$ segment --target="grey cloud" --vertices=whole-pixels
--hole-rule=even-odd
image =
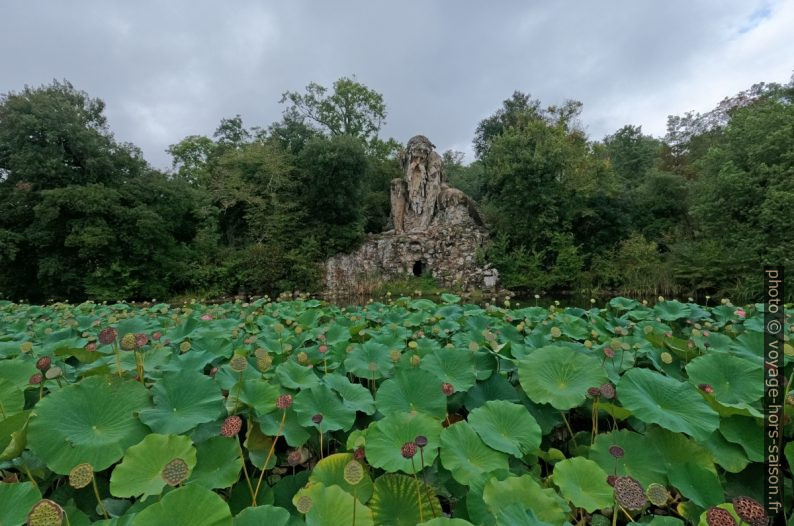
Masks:
[[[403,141],[415,133],[427,134],[441,149],[454,148],[469,152],[476,122],[493,112],[516,88],[552,105],[571,97],[584,103],[582,121],[592,138],[600,138],[627,123],[642,124],[647,132],[662,134],[666,116],[692,109],[705,110],[723,97],[758,81],[786,81],[792,67],[781,50],[794,48],[794,37],[783,30],[794,17],[786,2],[743,1],[669,2],[634,1],[586,2],[363,1],[217,2],[111,2],[95,0],[77,3],[11,0],[0,5],[0,93],[64,78],[107,103],[110,124],[119,139],[140,145],[151,164],[165,169],[170,163],[164,148],[189,134],[211,134],[221,118],[240,113],[248,126],[265,126],[281,117],[280,93],[300,89],[312,80],[328,85],[341,76],[356,75],[360,81],[384,94],[390,114],[382,134]],[[741,58],[741,49],[761,48],[780,55],[780,60],[768,60],[761,66]]]

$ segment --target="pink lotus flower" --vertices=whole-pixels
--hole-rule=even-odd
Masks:
[[[209,321],[213,320],[213,319],[212,315],[208,314],[205,314],[201,316],[201,319],[205,321]]]
[[[741,318],[745,318],[746,317],[746,313],[743,308],[738,308],[735,312],[736,315]]]

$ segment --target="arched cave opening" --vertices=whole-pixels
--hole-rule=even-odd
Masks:
[[[425,272],[425,266],[424,264],[421,260],[417,260],[413,265],[413,275],[418,277],[422,276]]]

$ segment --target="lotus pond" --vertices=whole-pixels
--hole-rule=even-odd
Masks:
[[[658,526],[747,523],[758,519],[764,469],[762,424],[763,318],[759,305],[738,308],[727,303],[711,307],[670,300],[648,305],[621,297],[589,309],[464,305],[458,296],[443,294],[435,301],[407,298],[346,309],[315,300],[198,305],[58,304],[43,307],[0,302],[0,526],[109,524],[118,525],[441,525],[650,524]],[[791,374],[791,346],[786,347],[787,372]],[[786,480],[787,502],[791,502],[791,479]],[[789,443],[785,451],[791,463],[794,449]],[[788,422],[784,434],[791,438],[794,427]]]

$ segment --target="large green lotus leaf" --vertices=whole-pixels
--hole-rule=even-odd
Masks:
[[[496,450],[504,452],[521,459],[525,454],[534,452],[541,444],[541,429],[534,417],[528,411],[525,406],[505,401],[492,400],[472,411],[468,416],[468,422],[481,438],[485,444]]]
[[[97,472],[105,469],[121,458],[126,448],[140,441],[149,431],[135,416],[135,412],[150,406],[148,394],[142,383],[129,380],[122,380],[112,374],[104,377],[93,376],[65,387],[47,396],[36,405],[28,429],[28,444],[33,453],[45,462],[50,469],[59,474],[68,474],[73,467],[81,463],[90,463]]]
[[[514,503],[500,509],[496,521],[496,526],[514,526],[518,525],[525,526],[553,526],[547,522],[539,520],[533,511],[523,506],[525,505],[518,503]]]
[[[733,407],[744,407],[760,399],[764,395],[763,374],[763,367],[758,364],[731,354],[721,353],[712,353],[694,359],[686,367],[690,382],[696,386],[703,384],[710,384],[714,390],[714,396],[719,403]]]
[[[234,526],[259,526],[263,525],[272,526],[287,526],[290,520],[290,512],[284,508],[268,505],[264,505],[254,508],[248,507],[234,517]]]
[[[719,425],[719,416],[705,401],[692,384],[675,380],[648,369],[632,369],[623,375],[617,387],[618,397],[625,408],[632,412],[635,417],[647,423],[655,423],[671,431],[687,433],[699,440],[705,440]]]
[[[472,523],[466,520],[458,518],[439,517],[423,522],[416,526],[473,526]]]
[[[313,368],[303,366],[293,360],[287,360],[276,367],[276,376],[280,384],[284,387],[291,389],[304,389],[313,387],[320,384],[320,379],[315,372]]]
[[[478,381],[472,388],[467,391],[464,403],[466,408],[471,411],[490,400],[502,400],[512,402],[519,402],[521,399],[517,390],[506,378],[499,374],[492,374],[489,378],[483,381]]]
[[[675,517],[666,516],[654,515],[649,522],[643,524],[650,526],[684,526],[684,522],[682,520]],[[702,526],[706,526],[705,524]]]
[[[327,487],[320,483],[310,483],[307,487],[299,492],[293,499],[293,502],[303,496],[308,497],[311,501],[311,506],[306,516],[306,524],[310,526],[349,526],[353,524],[360,526],[374,526],[371,510],[349,494],[336,485]]]
[[[594,461],[607,473],[615,473],[619,476],[631,476],[636,479],[645,487],[652,483],[666,484],[667,480],[665,475],[667,468],[664,458],[659,451],[655,442],[651,442],[645,437],[635,432],[626,429],[599,434],[590,449],[589,458]],[[616,459],[609,452],[609,448],[614,445],[621,447],[624,451],[623,457]]]
[[[370,425],[367,431],[365,452],[367,460],[372,466],[384,469],[389,472],[401,471],[408,474],[414,474],[414,465],[420,470],[418,452],[412,465],[411,459],[405,459],[401,453],[402,446],[407,442],[413,442],[417,436],[424,436],[428,438],[428,443],[423,450],[425,465],[431,465],[437,456],[439,444],[439,437],[442,427],[439,421],[423,413],[394,413]]]
[[[26,446],[27,440],[27,424],[30,417],[30,411],[23,411],[3,420],[0,420],[0,461],[13,459],[17,457],[22,453]]]
[[[233,526],[232,514],[226,502],[217,494],[201,486],[191,484],[168,493],[160,501],[149,506],[136,514],[132,522],[132,526],[150,526],[157,525],[180,526]]]
[[[476,368],[473,353],[467,349],[441,348],[423,357],[421,363],[420,368],[434,375],[442,382],[450,383],[454,388],[456,392],[464,392],[473,386],[476,380],[475,375]]]
[[[406,475],[396,474],[386,474],[375,480],[373,497],[368,505],[371,509],[375,523],[379,525],[390,526],[414,526],[429,518],[441,516],[443,514],[442,509],[433,489],[419,480]]]
[[[223,412],[223,395],[214,380],[208,376],[194,371],[185,370],[178,372],[164,375],[152,388],[154,407],[141,410],[139,415],[141,420],[157,433],[167,434],[171,433],[176,434],[185,433],[200,424],[216,420]]]
[[[228,488],[238,481],[242,464],[242,459],[239,445],[236,437],[232,438],[216,436],[197,445],[197,463],[188,482],[201,485],[209,489]]]
[[[261,378],[244,379],[240,385],[239,383],[230,389],[230,396],[227,400],[228,405],[229,399],[233,400],[234,396],[238,396],[237,388],[239,390],[239,402],[253,408],[257,415],[262,415],[277,411],[276,401],[281,392],[280,387],[276,384]]]
[[[512,476],[500,481],[494,477],[487,481],[483,489],[483,499],[493,515],[498,516],[501,510],[513,504],[518,503],[533,511],[537,518],[548,523],[561,526],[565,523],[569,510],[567,502],[563,499],[551,488],[543,488],[529,474],[518,477]]]
[[[318,427],[321,432],[326,433],[330,431],[343,430],[347,431],[352,428],[355,418],[355,411],[344,405],[335,393],[323,384],[307,389],[302,390],[295,396],[293,407],[298,417],[298,422],[305,427]],[[313,423],[312,418],[318,414],[323,416],[322,420],[319,425]]]
[[[128,448],[121,463],[115,467],[111,475],[110,484],[110,493],[117,497],[135,497],[161,494],[166,483],[162,476],[162,470],[171,460],[181,459],[187,464],[189,473],[195,467],[197,459],[196,450],[189,437],[182,435],[149,434],[139,443]]]
[[[537,403],[548,403],[559,410],[567,410],[582,404],[586,397],[588,388],[599,386],[607,382],[607,376],[597,358],[566,347],[548,346],[535,350],[519,361],[518,370],[521,387],[530,399]]]
[[[590,513],[598,509],[614,506],[613,489],[607,482],[607,473],[594,461],[579,456],[561,461],[554,465],[553,478],[554,484],[559,487],[562,495],[576,507],[583,508]]]
[[[579,317],[566,314],[564,314],[557,319],[560,323],[559,327],[563,335],[575,340],[584,340],[589,336],[590,330],[587,321]]]
[[[720,426],[720,432],[728,442],[740,445],[745,451],[749,459],[754,462],[760,462],[764,460],[763,428],[759,420],[751,417],[735,415],[722,419]]]
[[[299,447],[306,443],[310,437],[310,435],[300,422],[298,417],[293,408],[286,410],[286,417],[282,431],[282,435],[287,444],[293,447]],[[261,431],[268,436],[275,436],[278,431],[282,417],[282,411],[259,416],[258,419]]]
[[[440,456],[442,465],[451,472],[455,480],[465,485],[484,474],[503,469],[508,469],[508,457],[503,453],[490,448],[479,437],[470,424],[464,421],[456,423],[444,429],[440,434],[441,449]]]
[[[369,390],[360,384],[350,382],[347,377],[340,374],[327,374],[323,379],[326,385],[338,393],[341,398],[344,405],[349,408],[355,411],[361,411],[369,415],[375,413],[375,406],[373,397]]]
[[[0,525],[5,526],[19,526],[26,522],[27,515],[33,505],[42,498],[40,491],[32,482],[23,482],[21,483],[0,483]]]
[[[381,378],[390,376],[395,364],[391,360],[388,346],[373,340],[369,340],[363,344],[356,344],[353,349],[348,355],[344,362],[345,368],[358,377],[364,379],[376,380]]]
[[[739,473],[745,469],[750,462],[746,455],[745,450],[739,445],[727,441],[719,431],[714,431],[707,441],[700,442],[709,452],[713,458],[715,463],[722,467],[725,471],[732,473]]]
[[[10,381],[0,377],[0,420],[8,418],[20,412],[24,409],[24,396],[22,390],[18,388]]]
[[[446,398],[442,390],[442,382],[433,375],[420,369],[410,369],[397,372],[394,377],[383,382],[376,393],[376,408],[385,415],[399,413],[422,412],[439,419],[445,418],[447,413]]]
[[[724,502],[724,492],[718,476],[714,471],[708,470],[695,463],[687,462],[680,464],[673,464],[669,466],[668,477],[670,484],[677,489],[680,493],[700,507],[705,508]]]
[[[691,314],[691,309],[689,305],[681,303],[676,300],[666,301],[657,303],[654,307],[654,311],[658,317],[665,321],[673,321],[686,318]]]
[[[326,486],[336,485],[352,495],[354,492],[357,499],[362,503],[366,503],[372,495],[373,489],[373,483],[369,474],[365,470],[362,480],[355,487],[347,482],[344,477],[346,465],[353,460],[353,455],[349,453],[336,453],[328,456],[318,462],[313,469],[309,478],[310,482],[316,482],[321,483]]]

